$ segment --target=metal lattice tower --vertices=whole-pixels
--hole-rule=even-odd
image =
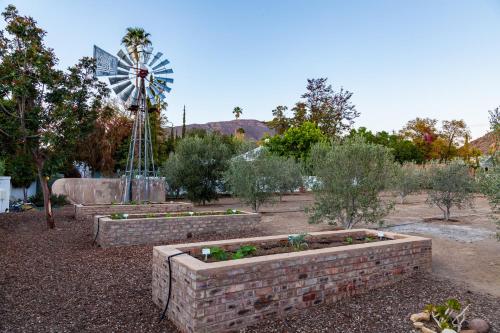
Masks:
[[[111,88],[132,113],[134,119],[125,172],[123,182],[122,202],[129,202],[134,198],[140,202],[150,200],[151,184],[158,176],[154,160],[151,133],[149,106],[153,106],[165,100],[165,92],[170,92],[169,83],[173,83],[173,79],[167,76],[173,73],[173,69],[165,67],[169,64],[169,59],[162,59],[163,54],[159,51],[152,57],[152,47],[146,48],[139,45],[134,49],[129,49],[127,53],[122,50],[118,51],[117,58],[94,45],[94,55],[97,65],[96,76],[108,76]],[[137,190],[133,191],[134,186]]]

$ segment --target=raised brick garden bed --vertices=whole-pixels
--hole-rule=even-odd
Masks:
[[[164,213],[171,212],[188,211],[193,209],[193,204],[184,202],[167,202],[163,203],[133,204],[113,204],[91,205],[74,204],[75,212],[75,219],[82,220],[88,218],[92,219],[96,215],[108,215],[116,213],[145,213],[143,214],[152,213]]]
[[[253,245],[258,247],[287,242],[288,235],[274,236],[177,245],[158,246],[153,248],[153,274],[152,287],[153,301],[163,310],[167,302],[170,279],[168,257],[184,252],[191,252],[171,257],[171,291],[167,314],[168,318],[183,332],[235,332],[264,318],[280,316],[319,304],[334,302],[342,298],[394,283],[411,275],[431,271],[431,239],[392,233],[384,233],[385,239],[380,241],[307,250],[215,262],[205,262],[193,257],[200,255],[202,248],[217,247],[233,252],[242,245]],[[376,231],[364,229],[311,233],[309,237],[338,241],[348,238],[378,237]]]
[[[119,246],[142,244],[159,244],[176,240],[188,239],[194,237],[205,234],[224,233],[247,231],[255,228],[260,221],[260,214],[244,212],[239,212],[236,214],[229,214],[226,212],[210,212],[210,216],[205,212],[197,212],[191,214],[200,214],[191,216],[189,213],[138,214],[130,214],[124,218],[121,214],[119,219],[114,216],[95,216],[94,219],[93,231],[95,242],[102,247]]]

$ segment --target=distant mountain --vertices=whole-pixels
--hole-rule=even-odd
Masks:
[[[271,129],[262,121],[251,119],[234,119],[236,120],[226,121],[210,122],[203,124],[192,124],[186,125],[186,130],[195,129],[203,129],[209,131],[217,131],[223,134],[228,135],[235,134],[240,127],[244,130],[245,139],[259,141],[265,134],[274,135],[275,131]],[[181,137],[182,126],[174,126],[174,133]],[[168,129],[166,133],[171,133]]]
[[[489,132],[483,136],[470,142],[470,144],[474,147],[480,149],[483,154],[484,155],[488,155],[494,147],[495,143],[495,137],[493,132]]]

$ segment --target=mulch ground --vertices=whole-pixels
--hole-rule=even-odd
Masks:
[[[0,332],[177,332],[169,322],[157,323],[161,311],[151,302],[151,246],[138,246],[104,249],[92,246],[91,221],[77,222],[72,217],[72,209],[64,208],[56,212],[57,230],[47,231],[42,212],[0,214]],[[439,302],[452,297],[472,303],[470,315],[486,319],[492,326],[491,332],[500,332],[500,299],[470,291],[464,286],[431,276],[412,278],[396,285],[329,305],[320,306],[282,319],[262,322],[256,327],[248,328],[245,332],[412,332],[412,327],[408,319],[411,313],[419,311],[428,302]],[[210,240],[252,235],[233,235],[210,236],[203,239]],[[260,234],[256,231],[252,236]]]

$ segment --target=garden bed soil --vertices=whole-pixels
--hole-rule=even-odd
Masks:
[[[359,244],[372,243],[389,240],[385,238],[381,239],[372,236],[367,239],[366,236],[352,237],[352,242],[348,242],[344,239],[332,238],[306,238],[307,247],[302,248],[301,251],[320,249],[351,245]],[[276,254],[296,252],[299,250],[290,245],[286,239],[275,243],[268,243],[255,246],[256,251],[244,257],[256,257]],[[197,253],[192,255],[201,261],[208,262],[217,262],[218,260],[212,256],[208,256],[206,260],[204,254]],[[228,251],[227,253],[229,258],[231,258],[231,254],[235,253],[235,251]],[[249,245],[254,245],[252,244],[242,244],[242,246]]]
[[[108,215],[113,219],[135,219],[158,218],[163,218],[161,219],[168,218],[186,217],[199,216],[207,216],[238,215],[245,214],[245,212],[239,211],[229,213],[226,211],[209,211],[189,212],[185,211],[187,212],[157,213],[131,214],[127,214],[127,218],[115,218],[111,215]],[[115,214],[120,214],[119,212]]]

